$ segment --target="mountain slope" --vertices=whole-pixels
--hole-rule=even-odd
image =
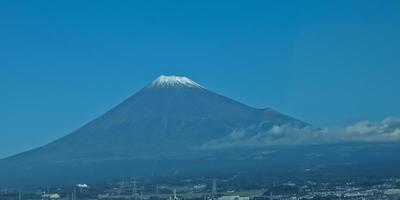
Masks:
[[[185,77],[169,76],[160,76],[144,88],[120,104],[103,115],[68,135],[44,146],[0,161],[1,166],[16,169],[34,169],[35,165],[58,164],[67,164],[77,165],[100,161],[143,159],[155,159],[172,158],[196,155],[200,149],[201,145],[211,140],[222,138],[237,129],[252,126],[259,126],[265,129],[269,129],[274,125],[289,124],[296,127],[305,127],[305,123],[270,109],[256,109],[210,91],[200,85]]]

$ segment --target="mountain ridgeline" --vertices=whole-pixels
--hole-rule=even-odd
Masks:
[[[208,141],[226,136],[236,129],[256,125],[266,130],[275,125],[289,124],[301,127],[308,124],[269,109],[256,109],[210,91],[198,84],[185,77],[167,76],[160,76],[144,88],[108,112],[70,134],[42,147],[18,155],[10,159],[34,162],[67,162],[131,158],[162,158],[166,156],[175,156],[181,152],[194,151]]]
[[[261,149],[237,149],[209,150],[202,147],[209,142],[224,139],[236,130],[256,127],[256,132],[265,132],[276,126],[287,126],[301,128],[308,126],[308,124],[268,108],[264,109],[256,109],[210,91],[204,87],[185,77],[169,76],[160,76],[135,94],[109,111],[68,135],[41,147],[7,158],[0,160],[0,185],[12,185],[62,183],[74,183],[78,181],[91,181],[128,176],[162,176],[185,174],[234,173],[245,170],[250,171],[260,171],[278,174],[278,169],[285,174],[289,173],[286,169],[293,167],[300,171],[305,167],[309,167],[323,163],[325,158],[333,159],[339,155],[334,152],[339,148],[326,148],[322,150],[318,147],[297,149],[286,148],[269,150]],[[324,151],[329,151],[324,159],[307,157],[306,155]],[[267,157],[265,152],[276,152]]]

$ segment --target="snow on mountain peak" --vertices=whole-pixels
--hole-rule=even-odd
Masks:
[[[204,87],[197,83],[193,81],[186,77],[182,76],[169,76],[161,75],[156,79],[148,86],[153,87],[181,87],[200,88],[204,88]]]

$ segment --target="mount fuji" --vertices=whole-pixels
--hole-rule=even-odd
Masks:
[[[173,158],[192,155],[187,153],[200,151],[202,145],[212,140],[225,137],[236,129],[256,125],[263,129],[270,129],[273,125],[290,124],[297,127],[302,127],[308,124],[275,111],[269,108],[263,109],[256,109],[210,91],[204,87],[186,77],[161,75],[135,94],[103,115],[92,121],[68,135],[46,145],[2,160],[2,167],[17,169],[28,172],[33,171],[39,166],[56,165],[79,165],[83,163],[88,163],[142,159],[156,159]]]
[[[172,76],[160,76],[135,94],[104,114],[71,133],[59,139],[41,147],[0,160],[0,184],[6,185],[62,183],[73,183],[77,181],[91,181],[133,175],[147,175],[156,176],[160,175],[205,173],[212,172],[233,172],[242,169],[242,164],[246,163],[246,169],[258,169],[266,167],[272,173],[272,168],[265,165],[274,164],[274,169],[284,169],[280,166],[303,165],[303,157],[290,153],[283,155],[275,154],[267,160],[259,159],[265,157],[265,152],[294,152],[286,150],[263,150],[256,153],[252,150],[246,149],[224,149],[219,151],[204,149],[204,145],[211,141],[222,140],[238,130],[245,130],[250,127],[253,131],[243,133],[245,137],[251,137],[254,132],[265,132],[277,126],[287,126],[301,128],[309,126],[309,124],[280,113],[270,108],[260,109],[251,107],[213,92],[186,77]],[[314,153],[319,149],[311,148],[310,153]],[[294,149],[296,153],[301,152],[308,155],[299,149]],[[241,162],[248,159],[253,160],[249,162]]]
[[[18,155],[8,159],[35,162],[61,163],[94,160],[103,160],[119,158],[159,158],[164,156],[175,155],[183,150],[195,150],[208,141],[224,137],[236,129],[253,125],[260,126],[264,129],[270,129],[273,125],[288,124],[300,127],[308,125],[303,122],[277,112],[271,109],[256,109],[210,91],[193,81],[185,77],[162,75],[135,94],[103,115],[85,125],[74,132],[47,145]]]

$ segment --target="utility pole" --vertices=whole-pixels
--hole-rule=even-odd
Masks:
[[[157,183],[156,185],[156,194],[160,193],[159,192],[159,188]]]
[[[117,194],[120,195],[122,194],[122,191],[124,187],[124,181],[121,181],[119,189],[117,190]]]
[[[177,200],[176,189],[174,189],[174,200]]]
[[[217,187],[215,178],[213,179],[212,190],[212,198],[213,200],[216,199],[217,195]]]
[[[136,183],[136,179],[137,178],[133,177],[133,192],[132,190],[133,194],[132,194],[136,200],[137,198],[138,200],[138,193]]]

